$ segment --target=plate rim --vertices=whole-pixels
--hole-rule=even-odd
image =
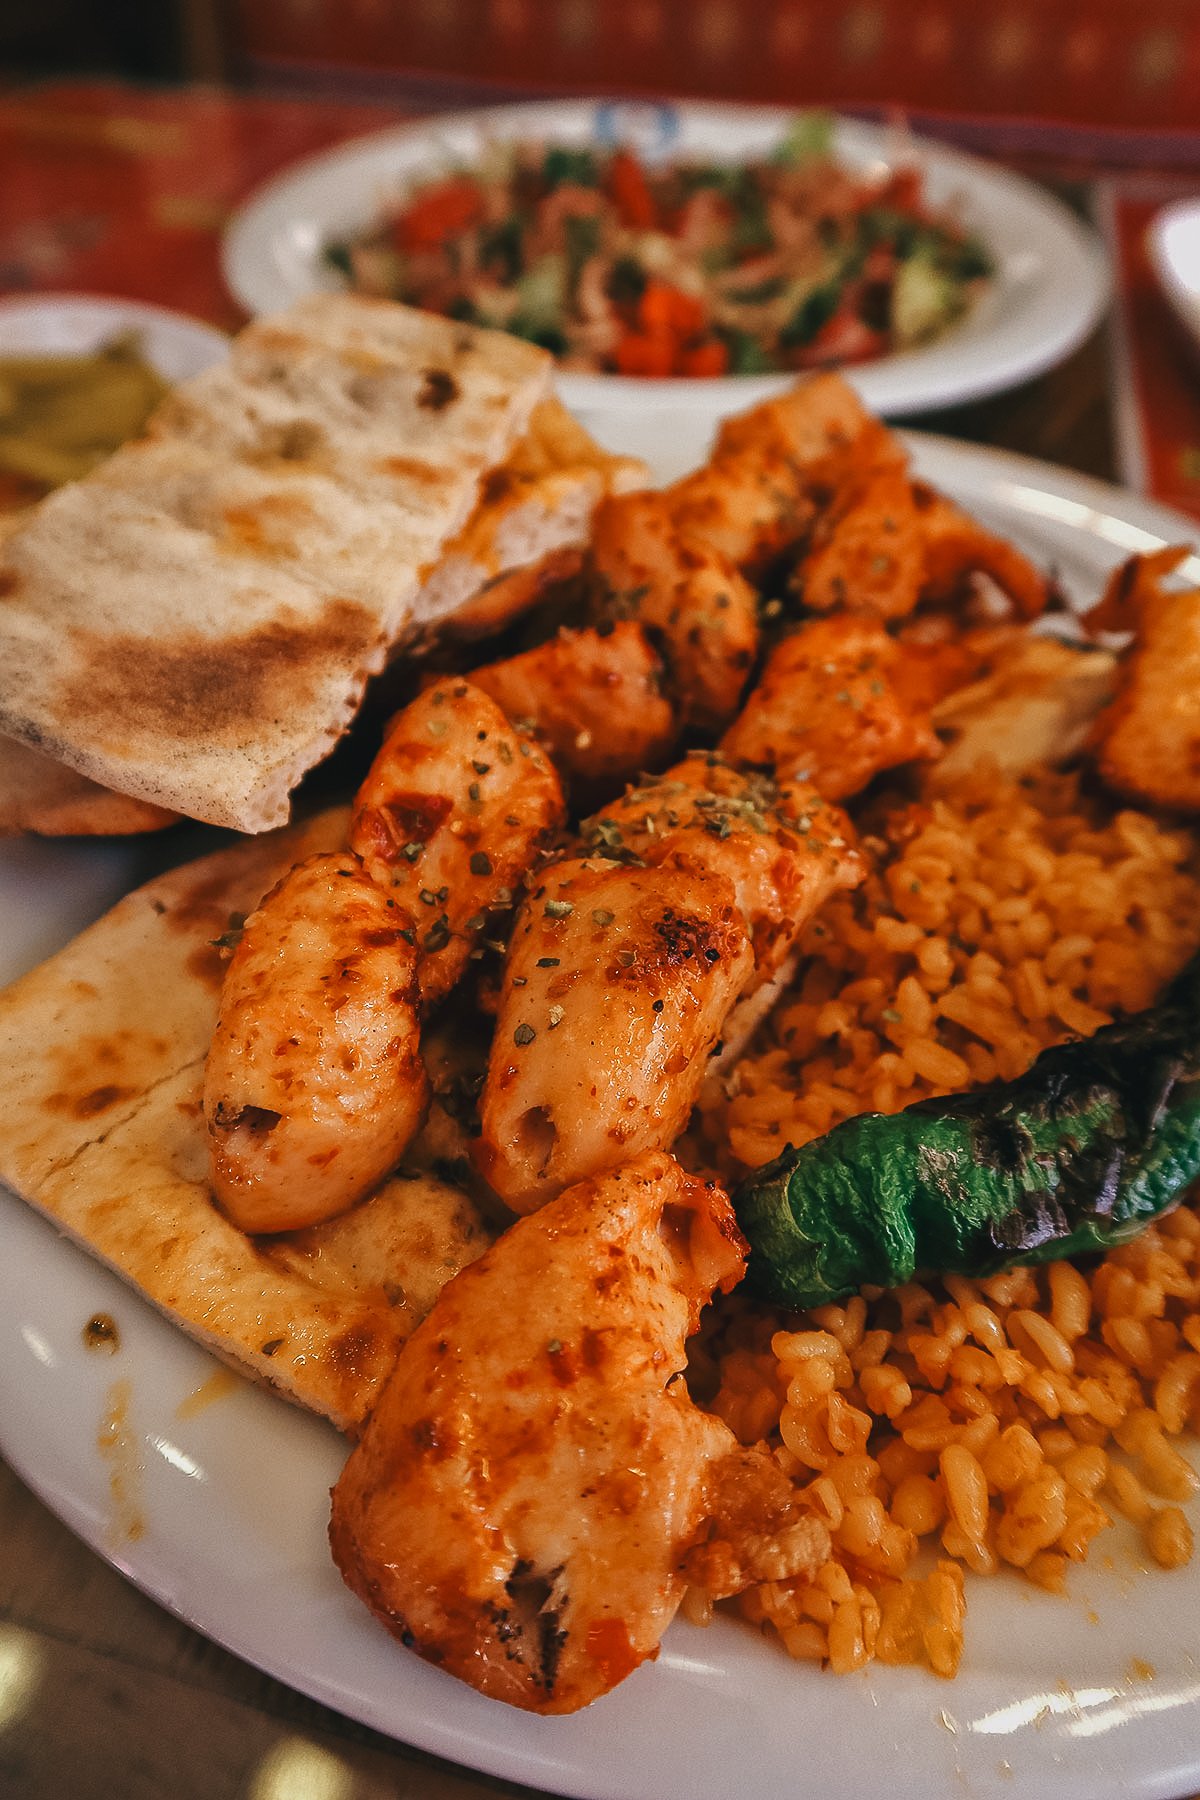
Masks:
[[[194,347],[198,355],[211,353],[213,363],[228,355],[232,337],[218,326],[194,315],[139,299],[82,290],[27,290],[0,295],[0,338],[7,324],[26,318],[31,320],[65,318],[74,313],[93,314],[98,328],[105,317],[117,322],[123,319],[132,324],[175,334],[178,340]]]
[[[1200,284],[1192,288],[1182,280],[1168,249],[1168,239],[1171,227],[1189,216],[1195,222],[1196,234],[1200,240],[1200,194],[1177,199],[1160,208],[1146,227],[1145,244],[1154,275],[1177,320],[1185,331],[1194,349],[1200,346]]]
[[[998,204],[1005,201],[1039,222],[1065,267],[1058,274],[1069,300],[1056,308],[1035,343],[1014,343],[1003,357],[988,360],[980,343],[955,360],[953,333],[929,345],[841,370],[873,409],[892,418],[980,399],[1033,378],[1071,354],[1096,326],[1110,302],[1114,276],[1099,233],[1061,200],[1016,171],[917,132],[903,137],[927,163]],[[376,152],[435,140],[439,131],[477,130],[511,121],[549,122],[566,115],[583,124],[607,104],[649,108],[662,104],[711,128],[780,130],[803,109],[705,100],[630,101],[598,94],[479,107],[430,115],[359,134],[277,170],[243,199],[225,226],[220,247],[221,272],[231,295],[252,316],[260,316],[301,297],[286,284],[261,285],[252,267],[261,253],[262,227],[291,192]],[[721,377],[700,382],[674,377],[652,382],[625,377],[563,373],[557,377],[563,400],[576,410],[613,413],[634,405],[714,415],[752,404],[793,384],[795,375]],[[897,141],[893,128],[834,112],[835,137],[848,154],[883,153]],[[948,372],[937,367],[945,359],[952,363]]]

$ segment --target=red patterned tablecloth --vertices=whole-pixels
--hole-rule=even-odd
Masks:
[[[140,91],[114,83],[53,84],[0,100],[0,290],[81,290],[144,299],[194,314],[232,330],[244,317],[222,282],[218,257],[221,234],[234,207],[267,176],[303,156],[406,118],[407,109],[330,100],[311,101],[204,90]]]

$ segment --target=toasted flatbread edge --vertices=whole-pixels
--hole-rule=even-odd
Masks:
[[[134,891],[50,959],[0,993],[0,1050],[13,1073],[0,1126],[0,1180],[222,1361],[353,1434],[363,1423],[404,1342],[440,1283],[486,1246],[490,1232],[470,1218],[470,1202],[443,1184],[425,1182],[446,1234],[432,1270],[398,1272],[396,1283],[356,1285],[355,1255],[338,1256],[342,1220],[282,1239],[252,1241],[222,1216],[210,1197],[202,1103],[204,1061],[217,1010],[221,965],[212,930],[253,906],[294,861],[342,841],[345,814],[338,810],[301,827],[244,843],[180,867]],[[391,1180],[365,1202],[393,1233],[407,1197],[405,1181]]]
[[[321,705],[264,719],[263,731],[214,750],[218,736],[197,728],[198,761],[182,753],[181,741],[164,739],[165,753],[156,765],[145,744],[79,730],[77,720],[54,717],[54,683],[68,691],[81,676],[68,659],[31,699],[26,668],[13,691],[0,696],[0,730],[98,783],[148,803],[242,830],[262,832],[287,818],[289,795],[302,775],[333,747],[358,708],[367,679],[383,667],[389,647],[405,632],[429,560],[420,565],[396,566],[380,607],[349,604],[314,586],[306,590],[329,611],[329,627],[345,637],[339,665],[326,668]],[[437,382],[440,356],[466,355],[489,367],[463,417],[477,441],[490,441],[496,462],[520,436],[550,381],[550,358],[500,333],[471,331],[395,306],[321,295],[299,303],[287,313],[253,323],[231,347],[230,368],[236,368],[244,339],[249,358],[283,354],[285,347],[327,352],[330,365],[389,368],[389,356],[402,355],[405,375],[417,382]],[[468,483],[456,459],[441,465],[415,446],[411,453],[420,483],[448,483],[457,499],[442,501],[442,530],[424,529],[429,547],[444,543],[470,517],[488,459]],[[32,551],[34,582],[54,578],[37,564],[61,527],[64,494],[91,496],[105,519],[110,474],[125,453],[120,450],[92,476],[48,498],[32,515],[58,507]],[[273,616],[282,625],[297,581],[289,576],[280,589]],[[19,560],[27,539],[24,519],[8,537],[5,553]],[[463,404],[458,364],[442,378],[458,405]],[[254,558],[244,559],[246,575],[225,572],[234,587],[254,573]],[[427,404],[434,417],[448,404],[434,387]],[[202,375],[167,400],[167,417],[176,397],[205,382]],[[228,685],[210,678],[206,687],[219,696]],[[135,524],[150,518],[134,499]],[[296,638],[297,651],[310,624],[302,620]],[[20,626],[12,642],[21,647],[28,626]],[[118,548],[124,540],[119,524],[112,541]],[[411,341],[421,327],[429,343]],[[72,585],[68,556],[62,580]],[[212,540],[220,566],[224,547]]]

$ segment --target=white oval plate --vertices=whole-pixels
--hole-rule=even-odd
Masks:
[[[1114,1528],[1056,1598],[1009,1576],[971,1580],[964,1670],[953,1684],[914,1670],[879,1668],[841,1679],[790,1662],[780,1649],[731,1619],[703,1630],[675,1623],[658,1658],[581,1716],[537,1719],[489,1701],[401,1649],[342,1586],[326,1546],[328,1494],[346,1451],[331,1429],[244,1383],[196,1412],[183,1405],[215,1371],[210,1357],[22,1204],[0,1190],[0,1446],[17,1471],[81,1537],[163,1605],[262,1669],[363,1723],[491,1775],[593,1800],[859,1799],[886,1791],[906,1800],[1165,1800],[1200,1786],[1200,1685],[1195,1622],[1200,1610],[1200,1559],[1178,1573],[1140,1572],[1130,1534]],[[1056,567],[1079,599],[1094,592],[1111,566],[1129,552],[1194,537],[1195,526],[1131,495],[1027,461],[938,439],[913,439],[919,471]],[[139,877],[162,847],[17,841],[0,847],[0,979],[9,979],[57,946]],[[95,1442],[116,1381],[127,1382],[131,1453],[120,1461],[126,1500],[118,1506]],[[111,1358],[84,1350],[80,1332],[97,1310],[117,1321],[121,1349]],[[130,1506],[145,1523],[137,1542],[121,1531]]]
[[[143,356],[166,381],[178,382],[202,372],[228,355],[229,339],[222,331],[199,320],[151,304],[115,297],[65,293],[47,293],[0,298],[0,353],[89,353],[128,329],[138,332]]]
[[[262,186],[233,217],[223,243],[224,277],[235,296],[252,314],[275,310],[316,289],[336,289],[341,283],[322,258],[325,244],[373,223],[382,202],[412,180],[476,158],[485,141],[518,137],[573,143],[633,141],[648,153],[699,154],[730,160],[763,156],[777,144],[795,118],[793,111],[726,105],[570,101],[533,103],[440,117],[355,140],[285,171]],[[953,208],[984,238],[998,267],[996,278],[967,318],[930,345],[851,368],[846,372],[873,411],[894,417],[981,397],[1025,380],[1066,356],[1094,326],[1109,293],[1108,265],[1098,239],[1063,206],[1034,185],[999,168],[931,143],[841,119],[834,132],[835,154],[856,168],[914,158],[923,169],[932,205]],[[606,413],[666,407],[712,422],[792,383],[794,376],[651,380],[567,374],[559,379],[563,399],[591,426]]]
[[[1200,354],[1200,199],[1186,199],[1166,207],[1155,216],[1146,234],[1147,251],[1159,283],[1189,337],[1193,350]]]

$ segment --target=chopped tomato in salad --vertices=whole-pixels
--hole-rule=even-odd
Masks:
[[[327,246],[326,257],[356,289],[478,324],[504,329],[551,349],[565,369],[664,378],[766,373],[869,360],[935,337],[963,314],[993,270],[986,247],[953,217],[930,207],[917,166],[866,175],[834,160],[827,121],[805,115],[767,159],[730,165],[696,160],[648,164],[629,146],[613,149],[523,143],[491,146],[475,167],[458,169],[409,189],[369,232]]]

